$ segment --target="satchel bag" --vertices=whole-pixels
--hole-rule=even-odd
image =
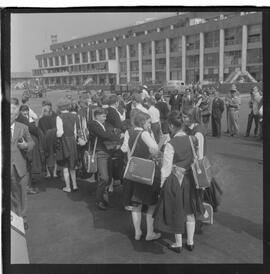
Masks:
[[[155,173],[155,162],[151,160],[132,156],[134,152],[136,145],[142,133],[142,132],[137,135],[131,151],[129,157],[125,170],[124,175],[123,177],[128,180],[129,180],[147,185],[152,186],[153,184]]]
[[[203,188],[208,188],[210,185],[212,178],[212,174],[211,165],[207,157],[205,155],[202,160],[198,160],[195,150],[193,142],[191,138],[192,137],[189,137],[190,143],[191,145],[194,158],[194,161],[191,166],[192,171],[195,183],[197,189]]]
[[[93,150],[91,153],[90,146],[90,140],[89,143],[88,151],[85,151],[84,153],[84,157],[83,161],[85,169],[87,173],[96,173],[97,171],[97,157],[96,153],[97,137],[96,137]]]

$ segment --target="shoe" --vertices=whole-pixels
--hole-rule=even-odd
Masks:
[[[65,192],[66,192],[70,193],[71,191],[71,189],[66,187],[65,186],[62,190]]]
[[[47,174],[43,177],[47,178],[51,178],[51,175],[49,174]]]
[[[178,246],[180,247],[176,246],[168,245],[168,249],[173,251],[177,253],[181,253],[183,248],[181,247],[183,246]]]
[[[78,186],[77,188],[73,188],[74,193],[75,192],[78,192],[79,190]]]
[[[28,188],[27,194],[37,194],[40,192],[38,190],[31,188],[29,190]]]
[[[193,251],[195,247],[194,244],[190,245],[186,243],[185,247],[186,247],[187,250],[192,251]]]
[[[107,210],[107,206],[102,202],[96,202],[96,204],[98,208],[98,209],[103,210]]]
[[[149,236],[146,236],[146,239],[144,240],[149,241],[153,241],[159,239],[161,237],[161,233],[155,233]]]

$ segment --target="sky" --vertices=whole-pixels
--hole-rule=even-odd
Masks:
[[[33,68],[37,68],[37,62],[34,55],[41,54],[43,50],[49,51],[50,41],[51,40],[50,35],[58,35],[58,42],[66,41],[77,38],[89,35],[96,34],[128,26],[135,25],[136,22],[151,18],[159,19],[175,15],[176,13],[163,12],[141,13],[130,12],[128,13],[53,13],[19,14],[11,14],[11,72],[31,72]]]

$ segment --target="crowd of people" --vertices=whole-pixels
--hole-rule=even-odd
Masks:
[[[182,251],[182,235],[186,232],[187,240],[185,247],[191,252],[194,248],[193,234],[200,231],[203,218],[207,219],[209,212],[205,211],[204,202],[208,201],[216,212],[220,200],[217,196],[222,194],[214,178],[209,189],[197,189],[190,169],[195,157],[192,152],[192,143],[195,147],[198,159],[202,159],[206,154],[206,135],[211,135],[219,138],[221,134],[221,124],[222,114],[226,109],[227,129],[230,136],[239,135],[239,110],[241,103],[240,95],[234,84],[224,101],[216,89],[187,88],[183,95],[174,90],[167,104],[162,89],[155,93],[147,91],[146,87],[131,94],[125,93],[121,95],[114,94],[106,95],[101,91],[92,96],[88,93],[82,93],[77,101],[70,96],[59,100],[54,111],[50,101],[46,100],[42,101],[40,117],[29,107],[28,98],[22,98],[22,105],[17,98],[11,98],[11,207],[13,211],[24,218],[26,226],[27,193],[35,195],[38,191],[32,174],[44,172],[46,178],[61,178],[64,183],[62,190],[66,192],[78,191],[78,179],[97,183],[96,194],[96,207],[101,210],[110,210],[110,195],[117,183],[123,185],[123,207],[131,212],[135,240],[141,240],[142,236],[141,226],[143,213],[145,213],[147,230],[145,240],[152,241],[160,238],[163,232],[175,234],[175,243],[167,247],[178,254]],[[155,160],[156,166],[153,185],[146,185],[134,181],[123,179],[124,170],[136,139],[136,143],[132,156]],[[262,137],[262,95],[257,86],[253,88],[249,104],[251,111],[249,115],[246,136],[249,136],[253,118],[256,124],[254,134]],[[92,173],[87,170],[84,157],[86,151],[96,152],[97,173]]]

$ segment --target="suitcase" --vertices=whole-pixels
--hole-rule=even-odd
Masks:
[[[203,205],[206,211],[206,213],[202,216],[201,216],[197,219],[199,220],[203,223],[208,224],[213,224],[213,207],[208,203],[203,202]]]

